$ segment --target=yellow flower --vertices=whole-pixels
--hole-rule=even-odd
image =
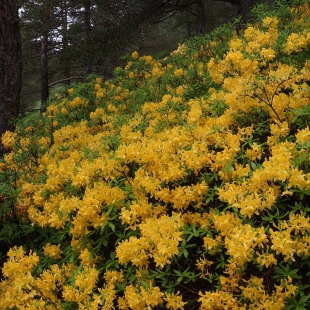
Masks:
[[[152,70],[152,74],[153,76],[157,76],[159,77],[163,76],[164,73],[163,72],[161,69],[162,68],[156,67],[155,66]]]
[[[12,148],[15,142],[16,134],[16,133],[10,131],[6,131],[2,136],[1,138],[2,140],[2,144],[7,148]]]
[[[63,115],[67,115],[69,113],[67,109],[65,108],[61,108],[61,112]]]
[[[47,107],[47,111],[50,115],[54,116],[55,112],[56,114],[58,110],[58,107],[55,105],[53,104]]]
[[[30,142],[29,138],[21,138],[20,140],[20,144],[23,149],[25,149],[29,146]]]
[[[196,265],[197,269],[201,271],[201,278],[207,276],[209,274],[209,270],[207,269],[215,262],[207,260],[204,256],[197,260],[196,261]]]
[[[74,88],[70,88],[69,90],[68,88],[68,93],[71,94],[74,92]]]
[[[246,308],[242,307],[239,307],[237,300],[233,295],[232,293],[221,290],[218,290],[214,292],[204,292],[206,293],[198,292],[201,297],[197,300],[202,303],[200,309],[208,310],[221,309],[236,309],[243,310]]]
[[[93,256],[91,252],[86,248],[85,249],[81,251],[79,257],[81,261],[82,265],[93,265],[95,261],[95,259],[91,256]]]
[[[164,299],[166,302],[166,307],[167,309],[178,310],[183,310],[185,305],[188,303],[182,301],[182,296],[178,296],[179,292],[177,292],[177,294],[170,293],[166,293]]]
[[[263,48],[260,53],[261,57],[268,61],[274,59],[275,55],[274,49],[273,51],[271,48],[265,49],[267,48]]]
[[[184,93],[184,86],[182,85],[178,87],[175,92],[178,96],[182,96]]]
[[[96,83],[94,88],[97,92],[98,91],[102,88],[101,87],[99,83]]]
[[[277,27],[279,21],[278,20],[276,17],[267,17],[263,19],[263,26],[266,27]]]
[[[267,269],[271,264],[276,265],[277,263],[277,261],[273,254],[266,254],[268,253],[261,254],[257,252],[256,251],[257,256],[256,260],[260,266],[265,266]]]
[[[229,43],[230,48],[232,51],[236,51],[241,49],[243,44],[242,40],[238,38],[234,39],[232,39]]]
[[[103,98],[104,94],[102,90],[101,90],[97,92],[96,93],[96,97],[99,99]]]
[[[178,245],[181,240],[182,233],[180,229],[183,224],[183,219],[178,215],[169,216],[163,216],[157,219],[155,218],[149,218],[143,223],[139,225],[142,237],[138,238],[133,236],[126,240],[122,241],[118,246],[116,250],[117,257],[121,263],[127,263],[129,260],[134,265],[142,267],[148,265],[148,256],[152,256],[157,266],[164,267],[165,265],[170,263],[170,259],[179,252]],[[151,252],[151,255],[147,254]]]
[[[145,56],[143,56],[140,58],[149,63],[151,63],[153,62],[153,57],[149,55]]]
[[[176,50],[172,52],[171,51],[171,55],[175,55],[178,54],[182,55],[186,54],[186,53],[188,49],[186,45],[187,44],[179,44],[177,50]]]
[[[145,303],[148,307],[148,309],[151,309],[162,303],[162,299],[163,293],[160,292],[160,288],[158,287],[152,287],[152,286],[148,288],[141,287],[141,295],[144,300]]]
[[[305,144],[305,143],[310,141],[310,133],[309,126],[307,126],[307,127],[301,130],[298,129],[298,131],[296,135],[295,134],[296,138],[296,142],[301,144]]]
[[[286,122],[281,123],[279,122],[276,124],[271,124],[270,126],[271,134],[276,137],[286,137],[289,131],[289,127],[288,122],[284,121]]]
[[[190,105],[191,109],[188,114],[187,120],[189,124],[196,124],[198,121],[202,113],[201,106],[200,108],[200,103],[194,100],[190,100]]]
[[[257,159],[261,160],[263,153],[263,149],[262,151],[261,145],[258,144],[254,142],[252,146],[251,145],[251,149],[247,149],[244,155],[253,161]]]
[[[33,126],[29,126],[25,128],[25,132],[28,132],[26,133],[30,132],[34,132],[35,128]]]
[[[290,54],[294,51],[299,51],[304,48],[308,48],[307,47],[309,44],[309,40],[308,33],[301,34],[299,33],[293,33],[288,36],[287,41],[284,47],[284,51],[288,53],[286,54]]]
[[[139,55],[137,51],[134,51],[132,54],[132,58],[136,60],[137,59],[139,58]]]
[[[27,273],[27,272],[32,270],[38,263],[39,262],[39,258],[36,253],[30,252],[28,256],[25,253],[22,247],[14,247],[9,250],[8,255],[9,259],[8,261],[4,263],[2,271],[4,276],[10,278],[14,279],[15,277],[19,276],[23,273]],[[20,278],[15,280],[20,281]]]
[[[179,68],[181,69],[176,69],[174,72],[174,76],[177,77],[183,76],[184,74],[184,73],[183,69]]]
[[[131,284],[127,286],[126,285],[125,294],[124,292],[126,302],[130,308],[131,309],[147,309],[143,300],[142,296],[138,293],[136,288]]]
[[[122,271],[119,272],[114,270],[107,270],[105,273],[104,278],[107,283],[111,283],[115,284],[117,282],[124,282],[124,277]]]

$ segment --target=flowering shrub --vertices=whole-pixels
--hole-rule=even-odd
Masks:
[[[256,9],[257,22],[245,28],[239,36],[232,27],[225,27],[209,35],[184,44],[162,61],[133,52],[125,67],[115,69],[115,79],[107,81],[95,77],[91,83],[77,85],[69,89],[67,96],[59,97],[49,104],[45,115],[20,121],[14,133],[4,133],[2,143],[11,150],[0,163],[0,194],[2,222],[1,240],[7,237],[8,254],[1,252],[2,274],[0,285],[0,309],[198,309],[306,309],[309,305],[309,284],[310,222],[307,198],[310,194],[310,132],[309,128],[310,62],[307,58],[310,41],[309,3],[291,8],[282,5],[274,13]]]

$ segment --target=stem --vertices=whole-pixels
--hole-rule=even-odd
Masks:
[[[268,95],[265,89],[265,88],[264,86],[263,90],[266,96],[267,100],[267,101],[262,99],[262,101],[266,103],[272,110],[275,114],[279,121],[282,122],[282,121],[278,114],[274,108],[272,104],[273,99],[275,95],[276,90],[274,93],[269,103]],[[277,86],[277,88],[276,91],[278,88]]]
[[[285,82],[285,80],[280,83],[279,84],[273,94],[271,99],[269,101],[268,95],[266,91],[265,87],[261,88],[263,91],[266,97],[266,100],[264,99],[260,96],[256,94],[256,97],[263,102],[269,106],[272,110],[276,116],[280,123],[281,122],[282,124],[282,121],[278,114],[274,108],[272,104],[274,97],[278,89],[283,82]],[[260,88],[257,84],[253,84],[258,88]]]
[[[51,132],[50,145],[50,149],[54,143],[53,133],[54,133],[53,118],[53,113],[55,112],[51,111]]]

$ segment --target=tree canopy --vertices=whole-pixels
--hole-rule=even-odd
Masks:
[[[254,1],[229,2],[217,1],[195,0],[144,1],[138,0],[116,1],[105,1],[87,0],[83,1],[69,0],[33,0],[29,1],[21,1],[19,10],[21,22],[24,67],[23,71],[22,110],[26,110],[28,105],[33,105],[38,100],[40,92],[43,105],[48,101],[51,84],[55,86],[57,81],[66,81],[65,86],[78,79],[86,80],[88,75],[92,73],[112,78],[114,68],[123,63],[119,57],[137,48],[141,54],[155,54],[165,50],[168,52],[176,48],[178,43],[182,42],[192,36],[204,34],[224,22],[231,21],[241,13],[240,8],[241,3],[246,2],[252,5]]]

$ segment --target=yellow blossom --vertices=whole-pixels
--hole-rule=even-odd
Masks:
[[[152,75],[158,77],[164,76],[163,75],[164,73],[160,67],[154,67],[152,70]]]
[[[177,95],[182,96],[184,93],[184,86],[180,85],[182,86],[177,87],[176,92]]]
[[[134,51],[132,54],[132,58],[134,59],[138,59],[139,57],[139,55],[137,51]]]
[[[270,49],[272,48],[265,49],[267,48],[263,48],[260,53],[261,57],[264,59],[268,61],[272,60],[275,56],[275,54],[274,50]]]
[[[60,245],[52,245],[49,243],[48,243],[44,246],[43,251],[44,249],[44,255],[47,256],[51,257],[55,259],[59,259],[61,257],[62,251],[60,249]]]
[[[184,73],[183,69],[179,68],[181,69],[176,69],[174,72],[174,76],[179,77],[184,75]]]
[[[6,131],[2,136],[1,138],[2,142],[3,145],[7,148],[12,148],[15,142],[16,134],[16,133],[10,131]]]
[[[65,108],[61,108],[61,112],[63,115],[67,115],[69,113],[67,109]]]
[[[182,301],[182,296],[179,295],[179,292],[175,293],[177,294],[170,293],[166,293],[164,299],[166,302],[166,308],[169,309],[176,310],[180,310],[184,309],[184,306],[188,303]]]
[[[305,144],[308,142],[310,142],[310,133],[309,126],[307,126],[307,127],[301,130],[298,129],[298,131],[295,136],[296,136],[296,142],[304,145]]]
[[[271,264],[276,265],[277,263],[277,261],[273,254],[269,254],[265,253],[261,254],[257,252],[256,251],[257,256],[256,260],[260,266],[265,266],[267,269]]]

